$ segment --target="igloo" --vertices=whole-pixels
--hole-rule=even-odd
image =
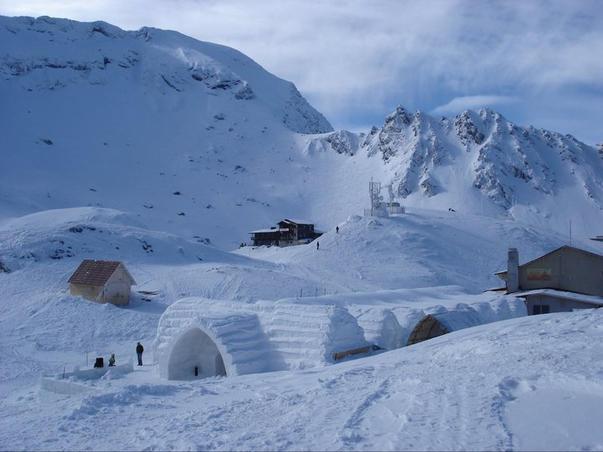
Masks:
[[[159,322],[155,346],[155,352],[161,377],[172,380],[183,380],[216,376],[230,376],[267,371],[267,364],[271,362],[270,349],[256,313],[250,312],[231,312],[237,308],[218,307],[210,300],[190,298],[181,300],[171,305],[164,313]]]
[[[343,308],[331,305],[309,305],[302,303],[267,302],[237,303],[199,298],[186,298],[169,306],[160,319],[155,344],[155,352],[161,377],[172,380],[185,380],[218,376],[230,376],[279,370],[311,368],[331,364],[338,360],[337,356],[351,356],[363,350],[372,350],[355,318]]]

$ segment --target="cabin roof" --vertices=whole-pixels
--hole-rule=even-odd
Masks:
[[[286,228],[276,228],[274,229],[263,229],[251,231],[249,232],[250,234],[263,233],[285,232],[287,232],[290,230]]]
[[[119,261],[113,261],[93,260],[85,259],[81,263],[69,279],[69,283],[94,286],[102,286],[106,284],[109,279],[121,264],[124,271],[130,280],[131,284],[137,284],[133,278],[122,263]]]
[[[285,222],[292,223],[300,225],[313,225],[314,223],[307,221],[298,219],[294,219],[286,218],[278,222]]]

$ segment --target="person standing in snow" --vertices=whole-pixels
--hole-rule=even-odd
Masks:
[[[320,246],[319,242],[317,241],[316,245],[316,249],[319,250]]]
[[[339,233],[339,226],[336,226],[336,233]]]
[[[111,355],[109,359],[109,367],[111,367],[115,366],[116,359],[115,358],[115,354],[111,354]]]
[[[138,366],[143,366],[142,360],[142,356],[144,351],[144,348],[140,342],[138,342],[136,347],[136,351],[138,359]]]

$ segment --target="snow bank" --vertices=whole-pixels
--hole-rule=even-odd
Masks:
[[[110,380],[122,377],[133,372],[133,363],[131,359],[124,364],[110,367],[83,369],[76,367],[70,372],[50,377],[44,377],[40,378],[39,385],[40,389],[59,394],[70,395],[75,395],[85,393],[91,391],[93,387],[82,384],[81,382],[96,380]]]
[[[90,387],[67,380],[59,380],[52,378],[48,377],[44,377],[40,379],[39,385],[40,389],[50,392],[58,394],[69,395],[75,395],[82,394],[88,392],[92,390]]]

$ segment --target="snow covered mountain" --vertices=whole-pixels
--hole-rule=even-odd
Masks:
[[[467,111],[453,118],[436,118],[399,107],[385,119],[383,126],[364,134],[333,130],[327,120],[304,100],[293,84],[279,79],[236,50],[186,37],[176,32],[146,28],[128,32],[103,22],[83,23],[55,18],[5,18],[0,18],[0,134],[2,138],[0,176],[0,220],[49,209],[88,206],[112,208],[127,212],[152,229],[206,239],[228,250],[247,240],[249,230],[268,226],[284,216],[308,218],[325,230],[367,207],[367,183],[372,178],[392,187],[391,197],[408,206],[517,219],[537,227],[567,233],[569,220],[573,221],[573,234],[582,238],[602,232],[598,226],[603,219],[603,152],[568,136],[531,127],[519,127],[492,110]]]
[[[327,120],[304,100],[293,84],[271,75],[255,62],[236,50],[215,44],[200,42],[177,33],[144,27],[137,31],[124,31],[105,22],[84,23],[63,19],[44,17],[36,19],[27,17],[15,18],[3,17],[0,23],[2,27],[4,54],[1,61],[0,70],[5,80],[14,79],[14,83],[29,92],[58,91],[75,85],[110,86],[117,79],[128,80],[150,95],[164,94],[170,90],[190,96],[199,96],[198,102],[212,96],[220,99],[217,103],[231,103],[240,109],[245,109],[245,102],[238,103],[231,100],[246,101],[256,99],[255,108],[271,114],[290,130],[302,133],[317,133],[333,129]]]
[[[305,101],[293,84],[277,78],[240,52],[223,46],[198,41],[175,32],[147,28],[128,32],[103,22],[85,23],[45,17],[37,18],[4,18],[0,18],[0,133],[3,164],[0,168],[0,218],[52,208],[91,206],[115,207],[132,213],[161,229],[228,240],[230,246],[245,239],[249,224],[275,220],[270,207],[278,206],[295,168],[288,151],[295,147],[295,133],[318,133],[333,130],[328,121]],[[254,222],[233,226],[232,215],[260,217]],[[282,173],[278,168],[289,165],[293,171]]]
[[[603,152],[579,141],[572,136],[535,128],[518,126],[493,110],[466,111],[452,118],[435,118],[421,112],[412,113],[400,106],[386,118],[382,128],[373,127],[367,135],[338,131],[314,140],[307,145],[310,150],[325,149],[351,156],[357,166],[371,168],[373,174],[385,184],[391,184],[393,196],[406,205],[443,209],[451,208],[466,212],[497,215],[508,214],[517,219],[566,232],[570,218],[581,234],[588,235],[597,231],[598,223],[603,217]]]

